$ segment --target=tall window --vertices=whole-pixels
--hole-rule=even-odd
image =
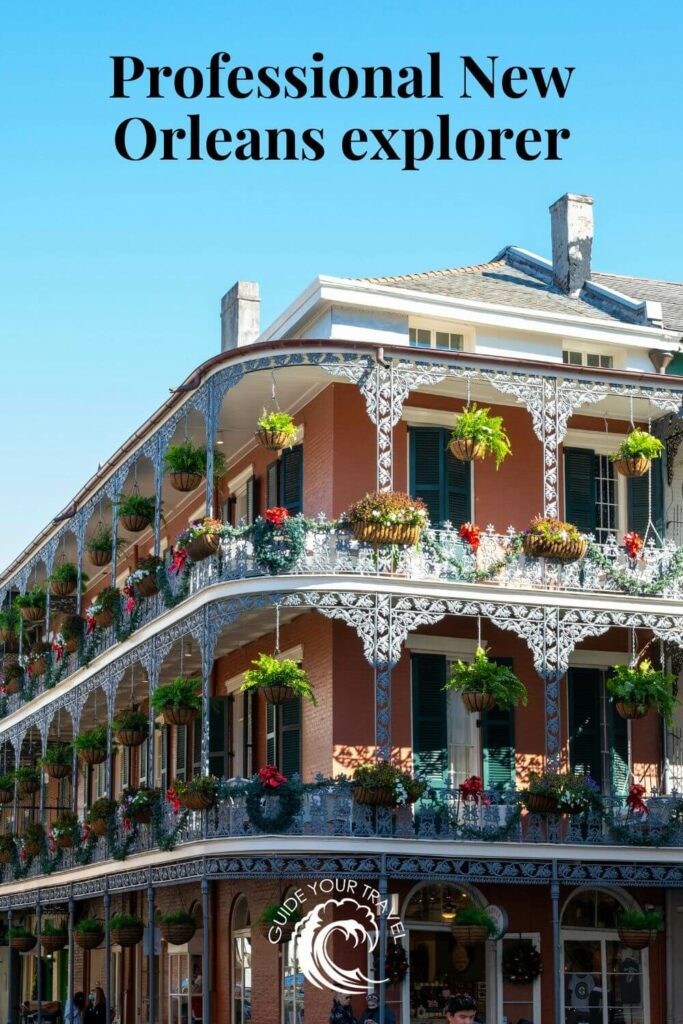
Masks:
[[[628,723],[617,714],[606,690],[606,672],[598,668],[570,668],[568,676],[569,730],[569,753],[571,769],[591,776],[600,786],[602,792],[623,795],[628,791],[630,773],[628,753]]]
[[[297,697],[280,705],[266,704],[266,755],[267,763],[277,765],[285,776],[289,778],[293,774],[301,772],[301,699]]]
[[[268,507],[281,506],[287,508],[291,515],[295,515],[303,511],[303,445],[299,444],[283,451],[280,458],[269,464],[266,474],[266,503]]]
[[[457,529],[462,523],[471,519],[471,465],[455,459],[448,449],[450,431],[436,427],[411,427],[409,432],[410,444],[410,492],[413,497],[421,498],[427,506],[431,525],[437,526],[448,520]]]
[[[240,896],[237,901],[233,911],[232,920],[232,982],[233,1024],[244,1024],[252,1020],[251,1001],[251,926],[249,909],[247,900],[245,896]]]

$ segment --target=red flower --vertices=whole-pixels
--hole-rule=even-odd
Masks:
[[[646,791],[644,786],[634,783],[630,787],[626,802],[631,811],[635,813],[649,814],[649,811],[642,798]]]
[[[134,591],[132,586],[126,585],[123,589],[123,593],[127,598],[125,606],[125,612],[130,613],[134,610],[136,603]]]
[[[131,829],[131,821],[129,817],[124,817],[123,820],[123,827],[124,831],[129,832]]]
[[[277,506],[266,510],[265,515],[265,520],[278,528],[283,526],[285,520],[290,519],[290,512],[284,507],[277,507]]]
[[[269,765],[260,769],[258,773],[259,780],[264,787],[272,788],[276,788],[280,785],[287,782],[286,777],[281,774],[275,766]]]
[[[173,787],[169,787],[166,794],[166,800],[171,803],[174,815],[178,815],[181,805],[180,800],[178,799],[176,791]]]
[[[476,553],[481,543],[480,537],[481,531],[478,525],[468,522],[462,524],[459,531],[460,537],[464,539],[469,544],[472,549],[472,551]]]
[[[169,568],[169,572],[173,574],[177,574],[183,571],[186,561],[188,557],[188,553],[186,549],[181,546],[174,551],[173,559]]]
[[[631,531],[624,534],[623,542],[628,552],[629,556],[633,559],[637,558],[644,546],[644,541],[636,531]]]
[[[483,784],[481,778],[477,776],[472,776],[467,779],[458,787],[464,802],[472,798],[476,804],[481,803],[485,805],[489,805],[490,801],[483,793]]]

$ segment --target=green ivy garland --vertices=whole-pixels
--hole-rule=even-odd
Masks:
[[[275,788],[264,787],[257,778],[247,784],[244,788],[246,808],[249,820],[256,829],[263,833],[281,833],[287,830],[300,810],[302,802],[300,786],[290,781],[281,784]],[[277,815],[265,815],[263,800],[267,801],[272,797],[277,797],[279,801],[279,809]]]
[[[180,575],[178,584],[175,595],[170,586],[167,567],[163,565],[157,566],[157,578],[159,589],[164,605],[167,609],[171,609],[186,599],[189,594],[192,567],[195,563],[189,558],[188,558]]]
[[[74,854],[74,862],[80,866],[84,866],[90,864],[92,860],[95,848],[99,838],[95,832],[91,829],[88,834],[87,838],[83,842],[80,838],[80,831]]]
[[[630,570],[618,570],[603,554],[595,542],[589,541],[586,557],[601,570],[624,591],[632,595],[641,597],[656,596],[662,593],[665,588],[680,578],[683,571],[683,547],[677,549],[673,555],[670,568],[658,580],[650,582],[639,581]]]
[[[288,573],[294,567],[305,551],[308,526],[307,520],[303,517],[295,516],[284,520],[279,527],[259,517],[250,529],[256,560],[272,575]]]
[[[683,798],[681,798],[674,807],[669,820],[655,835],[648,835],[645,831],[637,832],[633,827],[636,820],[634,815],[628,815],[626,824],[616,821],[612,814],[603,813],[603,818],[612,836],[617,840],[633,846],[635,840],[637,845],[654,848],[667,846],[677,838],[677,834],[683,829]]]
[[[180,813],[173,829],[169,833],[164,829],[161,803],[158,803],[153,810],[152,821],[152,830],[153,840],[156,846],[161,850],[168,852],[174,849],[182,834],[186,827],[190,812],[186,808]]]

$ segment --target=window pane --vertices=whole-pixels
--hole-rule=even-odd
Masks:
[[[412,346],[416,346],[417,344],[416,330],[413,328],[409,328],[409,344]]]
[[[570,365],[577,365],[581,366],[583,364],[582,353],[580,352],[569,352],[568,355],[569,356],[568,361]]]
[[[604,355],[600,357],[600,364],[602,368],[613,368],[613,356],[604,356]]]
[[[416,333],[417,335],[417,345],[420,347],[430,347],[431,343],[431,331],[428,329],[418,329]]]
[[[588,353],[586,359],[587,366],[594,367],[599,367],[600,363],[600,359],[598,355],[592,353]]]

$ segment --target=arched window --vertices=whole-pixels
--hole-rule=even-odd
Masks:
[[[576,1024],[607,1024],[619,1020],[634,1024],[649,1024],[648,951],[631,950],[619,940],[617,929],[621,910],[634,905],[622,893],[599,890],[579,890],[567,901],[562,914],[563,993],[566,1019]]]
[[[233,909],[232,920],[232,982],[233,1020],[234,1024],[244,1024],[252,1019],[251,1004],[251,922],[248,902],[246,896],[240,896],[237,900]]]

